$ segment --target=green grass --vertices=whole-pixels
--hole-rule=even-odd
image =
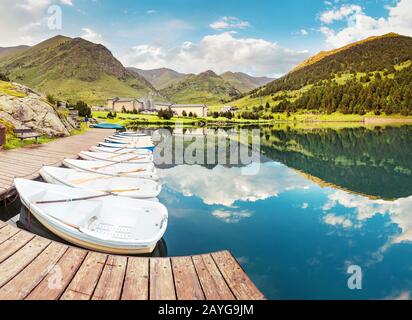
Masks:
[[[23,147],[36,144],[34,139],[26,139],[22,141],[18,138],[12,135],[6,135],[6,144],[2,147],[6,150],[9,150]],[[43,136],[38,138],[38,143],[41,144],[47,143],[52,141],[56,139],[51,137],[45,136]]]
[[[86,133],[89,129],[86,124],[87,123],[82,122],[80,125],[80,129],[75,129],[70,131],[70,135],[78,135]]]
[[[27,95],[23,93],[16,90],[15,85],[14,87],[11,83],[3,81],[0,80],[0,94],[10,95],[11,96],[19,98],[23,98],[27,96]]]
[[[131,123],[138,124],[149,124],[147,125],[156,124],[167,124],[174,125],[177,123],[185,125],[196,125],[202,122],[206,122],[209,124],[217,124],[222,123],[226,124],[230,123],[237,124],[251,124],[266,123],[269,121],[263,120],[257,120],[235,119],[230,120],[222,117],[216,118],[211,117],[201,118],[175,117],[169,120],[165,120],[160,118],[156,115],[132,114],[118,113],[116,119],[107,119],[108,112],[93,112],[93,117],[102,122],[117,124],[128,127]]]
[[[70,101],[74,103],[81,100],[86,102],[91,105],[106,105],[106,103],[108,98],[117,96],[134,97],[138,98],[147,95],[147,90],[143,88],[138,88],[136,83],[131,80],[125,81],[121,81],[112,76],[107,75],[103,75],[100,79],[92,82],[83,81],[75,79],[50,79],[36,86],[34,81],[32,85],[42,92],[46,92],[65,101]],[[137,89],[130,86],[135,85]]]

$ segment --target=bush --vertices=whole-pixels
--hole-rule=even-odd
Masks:
[[[0,74],[0,80],[2,81],[6,81],[7,82],[11,80],[5,75],[6,74],[1,73]]]
[[[57,102],[53,95],[49,94],[48,93],[46,97],[47,100],[51,105],[55,106]]]
[[[162,108],[158,113],[158,117],[165,120],[171,120],[169,119],[173,118],[173,112],[170,107],[169,108],[164,110]]]
[[[183,109],[182,115],[183,117],[187,117],[187,112],[184,110]]]
[[[92,116],[92,112],[90,107],[84,102],[83,101],[79,101],[75,104],[77,105],[68,106],[73,108],[79,111],[79,115],[80,117],[84,117],[88,116],[89,118]]]

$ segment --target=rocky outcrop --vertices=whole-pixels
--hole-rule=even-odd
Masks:
[[[73,129],[73,124],[71,120],[60,114],[49,104],[45,100],[42,96],[25,86],[13,82],[13,91],[21,94],[19,95],[9,94],[7,91],[5,92],[0,91],[0,118],[10,123],[16,128],[29,128],[41,133],[51,136],[65,136],[69,135],[69,131]]]

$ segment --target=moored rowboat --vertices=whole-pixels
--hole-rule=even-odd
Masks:
[[[123,144],[109,143],[103,142],[99,144],[99,146],[113,148],[120,149],[118,148],[129,149],[147,149],[153,151],[155,148],[156,147],[151,144],[152,145],[142,145],[136,146],[138,145],[127,144],[121,145]]]
[[[168,211],[161,203],[119,197],[86,190],[22,179],[15,179],[15,185],[24,206],[28,208],[29,214],[33,214],[41,224],[53,233],[67,241],[81,247],[102,252],[118,254],[136,254],[149,253],[153,251],[157,243],[163,236],[167,227]]]
[[[106,161],[122,163],[122,162],[135,163],[149,163],[153,162],[153,155],[147,155],[125,154],[115,154],[100,152],[93,152],[83,151],[79,153],[80,158],[84,159],[85,160],[102,160]]]
[[[109,193],[120,196],[135,198],[154,198],[158,196],[161,191],[161,184],[153,180],[147,179],[141,179],[126,177],[113,177],[90,172],[81,172],[73,169],[45,166],[40,171],[40,175],[46,182],[54,184],[63,185],[71,187],[76,187],[98,192]]]
[[[110,138],[104,138],[105,142],[110,143],[127,145],[142,146],[154,146],[152,141],[151,138],[147,139],[122,139],[112,138],[108,137]]]
[[[155,167],[153,163],[144,163],[140,164],[132,163],[118,163],[106,161],[92,161],[84,160],[66,159],[62,162],[66,167],[77,170],[96,173],[109,176],[126,177],[133,177],[157,180],[159,179],[156,173]]]
[[[125,127],[122,126],[117,124],[103,123],[99,123],[101,124],[97,124],[91,125],[92,128],[107,129],[124,130],[125,130]]]
[[[130,149],[119,147],[121,148],[114,148],[104,147],[92,146],[89,151],[97,152],[101,152],[115,154],[126,154],[145,155],[151,155],[153,154],[151,150],[147,149]]]

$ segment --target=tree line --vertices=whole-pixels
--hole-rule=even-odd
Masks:
[[[341,86],[334,81],[327,81],[323,86],[315,86],[294,102],[289,99],[283,100],[278,104],[272,108],[272,112],[295,112],[302,109],[311,110],[317,110],[323,113],[330,114],[336,112],[340,112],[344,114],[358,114],[362,115],[368,112],[374,112],[377,116],[382,113],[389,114],[399,113],[403,115],[412,115],[412,66],[395,73],[394,78],[388,78],[376,77],[376,79],[366,84],[355,80],[351,80]]]

